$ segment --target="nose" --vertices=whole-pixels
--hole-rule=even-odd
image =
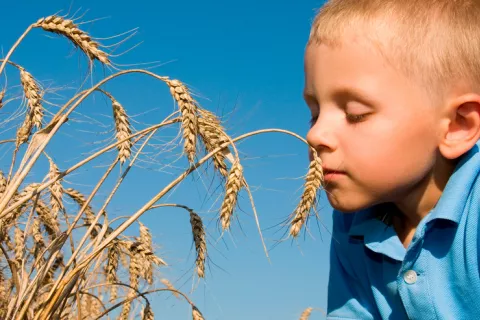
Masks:
[[[322,153],[330,153],[334,152],[337,148],[337,141],[333,133],[333,131],[325,122],[321,123],[317,120],[310,129],[307,134],[306,139],[309,144],[317,151],[320,157]],[[309,157],[311,161],[312,159],[311,150],[309,153]]]

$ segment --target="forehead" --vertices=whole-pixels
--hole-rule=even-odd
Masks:
[[[381,51],[373,44],[358,36],[344,38],[342,42],[335,45],[319,44],[311,44],[307,46],[305,53],[305,85],[304,92],[307,99],[314,99],[321,104],[333,104],[337,105],[341,102],[347,100],[354,100],[380,109],[395,109],[395,113],[409,112],[414,105],[430,106],[432,102],[427,91],[389,62]]]

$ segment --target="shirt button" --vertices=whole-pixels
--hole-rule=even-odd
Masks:
[[[405,282],[408,284],[412,284],[416,283],[417,279],[417,273],[413,270],[409,270],[405,272],[403,277]]]

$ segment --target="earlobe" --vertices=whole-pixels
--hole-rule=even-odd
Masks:
[[[461,156],[468,151],[477,143],[480,138],[480,96],[475,94],[470,94],[461,97],[458,99],[450,106],[448,116],[448,125],[446,125],[443,137],[440,146],[440,151],[445,158],[453,160]]]

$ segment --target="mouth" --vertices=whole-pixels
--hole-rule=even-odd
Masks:
[[[344,171],[336,170],[325,168],[323,170],[324,175],[324,179],[325,181],[329,181],[336,180],[346,175],[346,172]]]

